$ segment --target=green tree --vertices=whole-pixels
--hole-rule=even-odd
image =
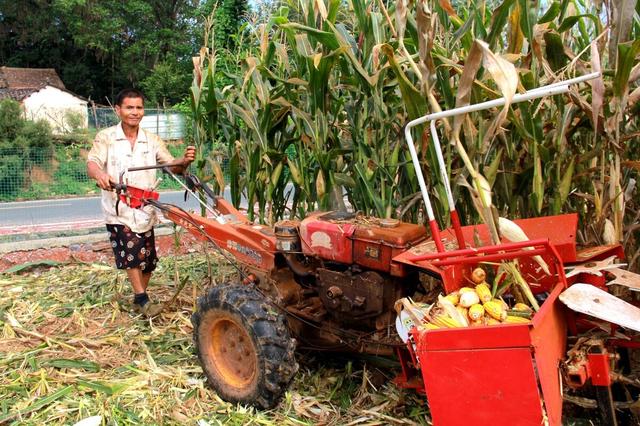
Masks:
[[[50,126],[46,121],[33,122],[25,120],[22,115],[19,103],[15,101],[7,99],[0,101],[0,197],[7,196],[12,196],[18,193],[24,183],[27,169],[33,163],[39,164],[52,157],[53,152],[53,144]]]
[[[0,101],[0,140],[6,140],[6,141],[14,139],[18,134],[24,124],[21,118],[21,111],[19,103],[10,99],[7,99]]]
[[[191,79],[190,74],[184,72],[183,66],[173,59],[167,59],[156,64],[149,74],[141,82],[141,87],[148,99],[148,104],[151,108],[155,105],[165,106],[176,104],[186,96],[185,88],[189,87]]]

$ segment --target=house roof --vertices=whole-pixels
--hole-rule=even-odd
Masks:
[[[0,100],[11,99],[19,102],[23,100],[32,94],[40,90],[41,89],[18,89],[0,88]]]
[[[43,69],[31,68],[22,68],[0,67],[0,89],[40,89],[47,85],[61,89],[66,89],[62,81],[59,77],[54,69],[50,68]]]

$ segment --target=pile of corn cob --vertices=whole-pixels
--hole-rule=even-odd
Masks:
[[[523,303],[516,303],[513,307],[509,307],[502,299],[493,298],[490,288],[486,281],[486,272],[481,268],[476,268],[471,275],[471,281],[476,287],[464,287],[445,296],[440,295],[437,302],[430,306],[428,310],[421,309],[421,319],[418,328],[427,329],[432,329],[475,326],[486,326],[502,324],[512,324],[529,323],[535,311],[531,307]],[[416,303],[413,308],[419,308]]]
[[[481,268],[475,268],[471,275],[471,281],[476,287],[464,287],[445,296],[440,296],[437,305],[440,309],[432,309],[428,318],[427,328],[459,327],[495,325],[506,323],[516,324],[521,323],[529,323],[534,310],[526,304],[518,303],[511,308],[501,299],[494,299],[486,279],[486,272]]]

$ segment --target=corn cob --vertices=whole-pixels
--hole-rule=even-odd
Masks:
[[[464,307],[469,308],[471,306],[480,302],[478,295],[475,291],[471,292],[466,292],[461,294],[459,304]]]
[[[517,242],[528,241],[529,239],[520,226],[513,222],[503,217],[499,217],[498,223],[500,235],[504,237],[513,242]],[[533,256],[533,260],[537,262],[540,266],[543,271],[548,275],[550,275],[549,267],[539,254],[535,256]],[[525,250],[533,250],[533,247],[526,247]]]
[[[463,307],[464,306],[457,305],[456,308],[461,315],[466,318],[468,315],[468,309]]]
[[[513,308],[513,310],[532,313],[533,311],[533,309],[529,306],[523,303],[516,303]]]
[[[457,305],[459,303],[460,295],[458,292],[453,292],[444,297],[446,300],[450,301],[453,305]]]
[[[450,317],[450,316],[440,314],[442,315],[437,315],[431,318],[430,322],[440,327],[449,328],[461,327],[462,325],[457,321]]]
[[[492,317],[497,320],[503,321],[507,318],[507,313],[503,306],[496,300],[491,301],[487,302],[483,305],[486,312]]]
[[[485,281],[486,277],[486,272],[481,268],[475,268],[472,272],[471,276],[471,280],[476,284],[479,284]]]
[[[507,310],[507,315],[512,316],[524,318],[528,319],[532,319],[531,318],[533,314],[532,312],[528,312],[515,310]]]
[[[470,307],[468,311],[468,315],[472,322],[473,321],[477,321],[482,319],[484,315],[485,311],[484,307],[479,304],[475,304],[471,306]]]
[[[497,325],[502,323],[496,319],[491,317],[492,316],[485,315],[484,320],[484,324],[487,325]]]
[[[461,314],[456,308],[457,307],[440,295],[438,297],[438,305],[444,312],[447,315],[453,319],[461,326],[465,327],[469,324],[466,316]]]
[[[496,302],[502,306],[504,310],[506,310],[510,309],[507,303],[503,300],[499,298],[495,298],[491,300]]]
[[[506,323],[518,324],[523,323],[529,323],[530,321],[529,319],[517,316],[507,315],[504,321]]]
[[[418,328],[422,329],[426,329],[429,330],[433,329],[437,329],[442,328],[437,325],[429,322],[425,323],[424,323]]]
[[[490,301],[492,298],[491,289],[490,291],[488,284],[485,282],[481,282],[483,283],[479,283],[476,287],[475,290],[481,302],[484,303]]]

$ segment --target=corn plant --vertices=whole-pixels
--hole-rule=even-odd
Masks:
[[[241,67],[229,73],[236,84],[226,87],[218,104],[225,111],[219,120],[229,148],[232,192],[245,195],[261,221],[272,222],[286,215],[302,217],[312,210],[342,208],[345,195],[354,210],[373,215],[421,221],[423,208],[402,132],[405,122],[428,113],[505,96],[597,70],[603,74],[596,81],[574,87],[569,94],[540,99],[497,110],[478,112],[438,124],[448,171],[463,222],[472,223],[495,214],[515,218],[577,211],[581,216],[580,243],[624,242],[635,251],[634,234],[639,202],[635,184],[638,179],[638,124],[640,25],[637,1],[608,1],[566,0],[541,3],[524,0],[468,2],[430,1],[304,0],[284,3],[264,21],[252,23],[257,30],[248,36]],[[433,149],[425,128],[417,128],[415,138],[438,218],[444,226],[448,220],[444,192],[435,165]]]

